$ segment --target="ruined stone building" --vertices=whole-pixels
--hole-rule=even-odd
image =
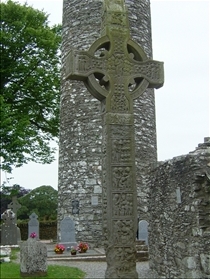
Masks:
[[[158,278],[210,278],[210,138],[205,138],[203,143],[198,145],[195,150],[186,155],[176,157],[170,160],[166,160],[150,172],[148,186],[151,189],[149,201],[149,219],[150,227],[149,240],[150,250],[150,267],[157,272]]]

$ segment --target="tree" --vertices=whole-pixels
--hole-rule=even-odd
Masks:
[[[1,198],[1,214],[8,208],[7,206],[12,202],[12,198],[13,196],[17,196],[17,198],[21,197],[25,195],[31,191],[30,189],[26,189],[17,184],[15,184],[12,186],[6,186],[4,182],[3,185],[2,184],[0,192]]]
[[[1,90],[0,101],[1,123],[0,127],[1,147],[0,155],[3,159],[1,167],[4,171],[11,172],[13,167],[19,167],[28,162],[33,161],[39,163],[51,163],[54,159],[54,149],[50,148],[49,142],[56,139],[58,135],[59,119],[59,96],[60,74],[60,58],[61,26],[57,25],[50,27],[48,23],[48,15],[25,4],[23,5],[10,0],[0,4],[1,12],[1,56],[0,65],[1,81],[0,86]]]
[[[27,219],[29,218],[30,214],[34,212],[38,215],[39,219],[40,220],[44,220],[49,219],[53,220],[56,219],[57,213],[57,190],[50,186],[46,186],[44,185],[32,190],[31,192],[18,199],[18,200],[22,207],[18,210],[17,218],[22,220]]]

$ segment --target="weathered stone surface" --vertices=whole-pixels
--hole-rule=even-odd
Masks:
[[[65,248],[77,245],[75,237],[75,225],[73,220],[69,217],[65,217],[61,222],[60,226],[61,230],[60,243],[61,244],[65,246]]]
[[[1,226],[1,244],[4,245],[17,245],[18,243],[21,239],[20,229],[17,226],[15,222],[15,214],[11,209],[7,209],[4,213],[1,214],[1,220],[2,218],[4,222]]]
[[[102,170],[103,174],[102,185],[103,189],[102,193],[103,197],[103,222],[105,242],[105,247],[107,263],[106,278],[137,278],[135,259],[135,242],[136,222],[137,218],[136,211],[136,198],[137,194],[136,189],[135,156],[133,106],[133,99],[138,97],[149,87],[158,88],[162,86],[164,81],[163,68],[163,63],[151,60],[149,60],[141,47],[131,40],[130,36],[127,10],[124,1],[105,0],[102,18],[102,37],[95,41],[91,46],[88,51],[71,50],[67,58],[66,67],[66,78],[73,80],[75,79],[83,81],[91,94],[101,102],[103,117]]]
[[[34,238],[29,238],[28,240],[20,244],[20,273],[22,277],[33,277],[31,276],[43,277],[47,275],[47,246]]]
[[[152,172],[149,177],[151,190],[149,205],[149,209],[151,213],[150,218],[149,244],[150,250],[150,266],[157,274],[157,278],[210,278],[210,164],[210,138],[205,138],[204,143],[198,146],[195,151],[188,153],[190,154],[177,157],[163,163]],[[177,203],[177,188],[180,188],[180,197]],[[162,264],[158,259],[164,259],[166,264]],[[170,210],[173,204],[174,211]]]
[[[62,88],[61,93],[61,119],[59,159],[58,213],[58,235],[60,235],[60,221],[66,216],[71,216],[71,204],[72,200],[76,199],[80,200],[80,214],[74,216],[76,234],[79,241],[85,239],[95,245],[101,244],[102,234],[101,213],[102,215],[102,193],[94,193],[95,187],[100,186],[102,181],[101,162],[102,126],[100,106],[98,102],[91,96],[79,81],[65,81],[65,68],[62,69],[63,76],[61,84]],[[136,179],[137,185],[138,216],[142,219],[148,219],[148,214],[147,201],[149,196],[145,178],[145,174],[156,164],[157,157],[156,150],[155,111],[155,105],[153,89],[147,89],[143,95],[134,101],[134,118],[136,146],[135,150],[137,175]],[[88,0],[66,0],[62,3],[64,12],[63,21],[62,60],[65,65],[66,56],[70,48],[87,50],[95,39],[99,38],[101,23],[101,11],[102,1]],[[131,37],[143,47],[147,57],[152,58],[151,35],[150,1],[146,0],[141,1],[137,0],[126,0],[130,25]],[[98,196],[98,205],[92,206],[91,201],[93,194]],[[93,220],[89,217],[94,215]]]

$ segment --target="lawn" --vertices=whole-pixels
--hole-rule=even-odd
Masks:
[[[43,278],[63,278],[76,279],[80,279],[84,278],[85,274],[85,273],[77,268],[63,266],[55,265],[49,265],[48,268],[48,274]],[[19,264],[10,262],[11,263],[2,263],[0,267],[1,269],[1,279],[8,278],[24,278],[20,276],[20,266]],[[33,278],[31,277],[23,277],[26,279]],[[40,277],[33,277],[34,279],[38,278],[40,279]]]
[[[46,276],[42,278],[58,278],[79,279],[83,279],[85,275],[85,273],[79,269],[77,268],[64,266],[54,265],[48,265],[47,276]],[[12,261],[16,259],[17,257],[16,253],[20,250],[18,249],[12,249],[11,257],[11,261],[10,263],[2,263],[0,264],[1,274],[0,278],[2,279],[7,278],[24,278],[20,276],[20,264],[19,264],[12,262]],[[24,277],[25,279],[34,278],[34,279],[38,278],[40,279],[40,277]]]

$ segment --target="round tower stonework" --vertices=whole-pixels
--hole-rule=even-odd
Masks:
[[[58,197],[58,242],[60,239],[60,222],[64,217],[69,216],[75,221],[76,241],[86,241],[90,243],[94,246],[100,246],[102,237],[102,174],[101,169],[102,157],[101,153],[102,131],[101,105],[99,101],[92,96],[81,81],[65,80],[65,63],[67,55],[71,49],[84,50],[88,50],[94,41],[100,37],[102,4],[102,0],[63,0],[63,7],[62,66],[61,95],[60,124],[59,155],[59,174]],[[153,89],[148,89],[141,97],[135,100],[134,104],[136,152],[135,153],[136,166],[137,202],[138,219],[148,219],[148,210],[147,203],[149,191],[146,187],[146,175],[148,171],[156,165],[157,159],[155,112],[155,102]],[[150,11],[150,1],[144,0],[125,0],[128,10],[131,38],[142,47],[149,58],[152,58],[151,20]]]

